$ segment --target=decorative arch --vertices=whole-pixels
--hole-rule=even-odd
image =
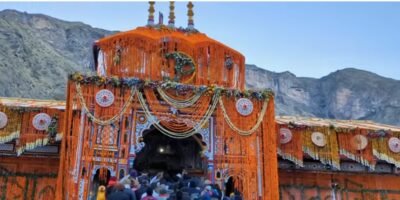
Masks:
[[[107,165],[103,166],[105,165],[94,165],[94,167],[93,167],[90,180],[92,181],[93,180],[97,170],[99,170],[101,168],[105,168],[109,170],[110,171],[110,175],[112,176],[116,176],[116,173],[112,166]]]
[[[220,170],[222,177],[221,175],[221,180],[224,180],[224,183],[226,183],[230,177],[237,177],[241,179],[242,180],[244,180],[244,177],[246,177],[246,174],[242,171],[237,173],[236,171],[235,173],[233,168],[229,168],[227,169],[221,170],[220,168],[219,172]]]
[[[213,158],[213,118],[212,116],[207,124],[196,133],[194,138],[199,142],[200,146],[205,146],[203,150],[203,155],[207,157],[210,160],[214,159]],[[141,140],[146,132],[151,131],[154,129],[153,125],[152,120],[148,120],[144,113],[142,112],[138,112],[137,115],[136,125],[135,136],[136,140],[134,142],[134,146],[133,148],[135,153],[139,152],[144,148],[145,144]]]

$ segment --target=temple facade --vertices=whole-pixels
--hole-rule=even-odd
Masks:
[[[80,199],[92,198],[99,185],[106,183],[111,176],[124,177],[133,167],[141,173],[155,173],[159,171],[175,174],[185,170],[192,174],[204,177],[222,186],[230,179],[235,189],[239,191],[245,199],[278,199],[278,192],[273,93],[269,90],[252,91],[244,89],[245,60],[242,54],[208,37],[194,28],[192,4],[188,3],[188,28],[175,28],[172,5],[169,24],[154,23],[154,4],[150,2],[148,25],[130,31],[118,33],[96,41],[93,47],[96,75],[90,76],[77,73],[70,76],[68,84],[68,95],[66,109],[66,127],[62,150],[58,184],[65,186],[58,189],[59,198]]]
[[[370,121],[338,120],[284,116],[274,117],[274,94],[269,90],[250,90],[245,88],[245,57],[240,53],[196,30],[193,18],[193,4],[188,4],[188,28],[175,27],[174,5],[171,1],[168,22],[165,26],[160,18],[158,23],[154,21],[155,3],[150,1],[148,22],[146,26],[108,36],[97,41],[93,44],[94,73],[90,75],[78,73],[71,74],[68,81],[67,98],[65,102],[6,98],[0,98],[0,199],[94,199],[98,186],[107,184],[110,177],[124,178],[133,168],[140,173],[154,174],[160,171],[173,174],[184,171],[217,184],[229,194],[228,190],[237,190],[245,200],[306,199],[400,199],[399,171],[400,165],[400,127],[379,124]]]

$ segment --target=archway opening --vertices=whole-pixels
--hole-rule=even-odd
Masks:
[[[193,175],[203,175],[206,171],[206,160],[202,155],[202,151],[205,146],[200,135],[196,134],[188,138],[182,139],[175,139],[167,136],[161,133],[153,127],[143,133],[143,141],[145,145],[141,151],[137,153],[134,164],[134,168],[140,172],[143,172],[151,174],[155,174],[159,172],[164,172],[164,174],[175,175],[185,170]]]
[[[101,169],[97,169],[95,175],[94,173],[93,179],[91,183],[91,194],[93,195],[91,199],[96,199],[97,191],[99,186],[104,185],[102,186],[107,186],[108,182],[109,181],[111,176],[111,172],[106,168],[99,168]],[[101,174],[104,173],[106,174]]]
[[[227,182],[225,184],[225,196],[228,196],[228,198],[231,194],[232,193],[234,192],[234,182],[232,177],[229,177]]]
[[[231,176],[226,180],[225,185],[225,195],[229,197],[232,193],[233,194],[236,196],[234,197],[240,197],[243,195],[238,191],[243,191],[242,182],[241,178],[237,176]]]

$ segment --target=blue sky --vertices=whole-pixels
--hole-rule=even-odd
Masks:
[[[260,67],[277,72],[290,71],[299,76],[314,77],[319,78],[339,69],[351,67],[367,70],[391,78],[400,79],[400,3],[355,3],[345,2],[328,3],[320,2],[298,3],[270,2],[254,2],[250,3],[238,2],[195,2],[195,27],[210,36],[243,53],[246,57],[246,63],[255,64]],[[129,30],[146,24],[148,3],[144,2],[94,3],[78,3],[74,2],[64,3],[26,2],[20,3],[0,2],[0,9],[15,9],[32,13],[41,13],[69,21],[81,21],[95,27],[111,30]],[[178,2],[176,6],[177,25],[186,27],[186,3]],[[168,2],[160,3],[156,2],[156,11],[162,11],[166,22],[168,12]]]

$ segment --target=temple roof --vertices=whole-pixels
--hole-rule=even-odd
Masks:
[[[1,105],[9,107],[21,107],[40,108],[49,108],[61,110],[65,110],[66,105],[66,101],[46,100],[32,99],[20,98],[16,98],[0,97],[0,105]]]
[[[378,123],[368,120],[347,120],[329,119],[309,117],[291,116],[276,116],[276,123],[281,124],[288,124],[290,123],[302,126],[317,127],[324,127],[333,126],[339,128],[347,128],[351,129],[356,128],[371,130],[388,130],[396,132],[400,132],[400,127]]]
[[[155,41],[161,41],[165,38],[173,38],[179,40],[184,41],[191,44],[195,46],[205,42],[209,42],[217,44],[239,55],[243,56],[241,53],[229,47],[222,43],[207,36],[206,34],[198,32],[189,32],[184,29],[181,29],[155,28],[153,27],[138,27],[135,29],[131,30],[114,34],[100,39],[94,42],[99,45],[108,41],[112,40],[114,41],[123,38],[135,36],[139,36],[145,38],[151,39]]]

